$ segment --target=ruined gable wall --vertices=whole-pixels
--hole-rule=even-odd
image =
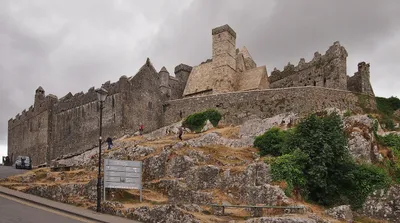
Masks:
[[[51,116],[53,104],[58,100],[49,95],[48,97],[40,103],[37,103],[36,107],[31,106],[27,111],[24,110],[21,115],[18,114],[15,119],[10,119],[8,123],[8,155],[15,160],[17,156],[22,155],[31,156],[34,165],[44,164],[47,160],[47,155],[49,151],[49,146],[51,138],[52,124]]]
[[[363,95],[352,92],[340,90],[317,87],[292,87],[294,88],[274,89],[262,90],[243,92],[235,92],[222,94],[180,99],[166,102],[164,111],[165,121],[164,126],[181,120],[180,113],[182,113],[182,117],[186,117],[190,114],[212,108],[219,110],[223,116],[222,123],[238,125],[249,119],[260,118],[266,118],[286,112],[293,112],[302,115],[307,115],[311,113],[334,107],[343,110],[349,109],[355,113],[360,113],[367,109],[373,110],[376,109],[375,99],[367,95]]]
[[[159,77],[157,72],[151,64],[145,64],[135,76],[130,81],[130,89],[127,93],[127,98],[123,108],[123,125],[133,133],[138,131],[140,123],[144,125],[144,132],[148,132],[156,129],[162,127],[162,104],[165,99],[159,90],[160,82]]]
[[[216,76],[213,71],[213,63],[212,61],[208,61],[197,66],[194,66],[189,76],[186,86],[184,90],[184,94],[185,98],[186,96],[198,93],[205,91],[209,89],[212,90],[216,81]]]
[[[270,88],[301,87],[299,86],[317,86],[338,89],[347,90],[346,60],[347,54],[345,48],[340,45],[338,41],[327,50],[325,55],[320,55],[317,51],[314,56],[314,57],[310,62],[306,63],[304,59],[302,58],[297,66],[289,64],[285,66],[284,71],[274,70],[269,78],[270,84]]]

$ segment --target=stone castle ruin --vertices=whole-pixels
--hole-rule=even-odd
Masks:
[[[346,65],[347,51],[337,41],[322,55],[316,52],[313,59],[307,63],[302,58],[297,66],[289,64],[281,71],[276,69],[268,76],[266,66],[258,67],[246,48],[236,49],[236,33],[231,27],[225,25],[212,30],[212,58],[194,67],[182,64],[175,67],[175,76],[171,76],[164,66],[158,72],[148,58],[136,74],[131,77],[122,76],[116,83],[107,82],[102,85],[109,93],[104,105],[103,116],[103,136],[119,137],[136,132],[140,123],[145,125],[145,133],[179,121],[190,114],[212,108],[219,110],[223,116],[222,124],[240,124],[249,119],[265,118],[286,112],[292,112],[303,115],[333,107],[343,110],[347,109],[357,113],[367,109],[372,110],[376,108],[373,90],[370,83],[369,64],[362,62],[358,64],[358,70],[352,78],[346,75]],[[35,92],[34,105],[8,121],[8,155],[14,158],[19,155],[31,155],[34,165],[49,164],[51,160],[66,154],[83,151],[97,146],[99,122],[99,106],[94,86],[85,93],[70,93],[59,99],[53,95],[46,95],[43,88],[39,87]]]

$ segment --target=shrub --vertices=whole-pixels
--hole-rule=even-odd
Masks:
[[[210,109],[203,112],[195,113],[190,115],[183,121],[182,125],[192,130],[192,131],[199,132],[204,126],[207,120],[208,120],[216,127],[221,119],[223,117],[222,116],[218,111],[213,109]]]
[[[296,187],[297,190],[299,190],[306,185],[306,180],[305,176],[303,172],[308,159],[308,156],[300,150],[298,149],[289,154],[286,154],[277,158],[272,161],[271,166],[272,179],[275,181],[279,181],[283,180],[287,183],[287,187],[285,193],[289,196],[291,195],[294,188]]]
[[[385,129],[392,130],[396,129],[395,128],[395,127],[393,119],[399,120],[399,117],[394,116],[393,114],[396,110],[400,109],[400,99],[396,98],[398,97],[393,97],[388,98],[378,97],[374,98],[376,99],[377,106],[380,116],[379,121]]]
[[[371,193],[376,190],[385,188],[391,184],[391,180],[387,173],[383,169],[376,166],[364,164],[362,165],[354,165],[353,169],[350,173],[353,177],[353,179],[348,179],[350,186],[346,185],[346,188],[342,188],[349,200],[353,208],[360,208],[365,201],[366,197]]]
[[[396,183],[400,183],[400,136],[392,133],[384,136],[377,136],[378,141],[380,145],[386,146],[390,148],[393,154],[394,158],[390,160],[386,160],[385,164],[384,162],[386,168]]]
[[[376,99],[377,107],[380,113],[384,114],[388,116],[392,116],[393,112],[398,109],[400,109],[400,99],[396,98],[398,97],[389,97],[391,98],[376,97]]]
[[[390,183],[390,179],[385,170],[375,166],[363,165],[357,165],[352,159],[347,148],[347,143],[340,116],[334,113],[321,117],[313,115],[302,121],[290,134],[283,135],[277,130],[271,130],[264,135],[275,140],[266,141],[270,144],[270,148],[275,148],[272,152],[280,151],[283,155],[274,159],[271,163],[271,171],[273,180],[285,180],[288,186],[287,191],[288,195],[294,189],[302,188],[300,191],[304,197],[319,204],[326,205],[331,205],[347,203],[352,205],[353,208],[358,208],[365,200],[369,193],[374,190],[386,187]],[[393,143],[394,139],[385,139],[389,143]]]
[[[400,136],[392,133],[384,136],[378,136],[378,142],[383,145],[400,151]]]
[[[260,154],[261,156],[270,155],[277,156],[282,155],[282,150],[283,152],[286,143],[286,139],[287,133],[288,132],[280,130],[279,128],[274,127],[266,131],[263,135],[255,137],[254,146],[260,150]]]
[[[344,117],[348,117],[352,115],[352,112],[350,110],[346,110],[344,114]]]
[[[381,125],[386,129],[389,130],[393,130],[395,129],[395,125],[393,119],[386,115],[384,115],[380,120]]]

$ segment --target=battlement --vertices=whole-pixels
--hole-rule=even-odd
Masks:
[[[296,74],[297,72],[315,67],[317,68],[326,64],[337,58],[343,59],[347,58],[348,54],[345,48],[340,45],[339,41],[335,41],[333,45],[329,47],[329,48],[323,56],[318,51],[314,53],[314,56],[312,60],[307,63],[304,58],[301,58],[297,66],[295,66],[289,62],[284,68],[282,72],[278,69],[274,68],[269,79],[270,83],[280,80],[292,75]]]
[[[24,123],[25,122],[42,113],[48,111],[48,109],[58,102],[58,100],[56,96],[52,95],[47,95],[41,102],[36,104],[36,106],[32,105],[27,109],[25,109],[20,113],[19,113],[14,117],[16,118],[10,118],[8,122],[8,129],[12,129],[17,126]]]
[[[54,110],[56,114],[64,111],[68,110],[93,102],[97,100],[97,94],[95,91],[95,87],[94,87],[89,88],[85,94],[83,91],[73,94],[70,92],[63,96],[55,106]],[[125,90],[124,87],[128,83],[126,78],[121,77],[117,82],[112,83],[109,81],[103,83],[101,87],[105,88],[108,92],[108,95],[111,96],[115,94],[117,94]]]

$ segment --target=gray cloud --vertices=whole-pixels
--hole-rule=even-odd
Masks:
[[[2,106],[0,113],[0,142],[5,142],[7,133],[7,120],[33,103],[34,91],[40,84],[47,92],[61,97],[70,91],[74,93],[86,90],[92,86],[98,86],[108,80],[115,81],[122,75],[133,75],[149,56],[158,70],[165,65],[172,74],[174,66],[180,63],[195,65],[211,57],[211,28],[228,23],[237,33],[237,47],[246,46],[259,66],[266,63],[269,73],[274,67],[281,68],[289,61],[296,64],[302,56],[310,60],[315,51],[324,52],[334,41],[339,40],[349,52],[348,65],[348,74],[352,74],[356,69],[357,62],[364,60],[371,63],[371,76],[375,94],[383,96],[399,95],[398,82],[395,75],[400,68],[396,61],[399,57],[400,41],[400,3],[395,0],[378,1],[370,0],[337,1],[299,0],[241,1],[237,0],[221,1],[208,0],[196,1],[179,0],[169,1],[109,1],[103,0],[65,1],[41,0],[37,1],[1,0],[0,5],[0,72],[2,79],[0,83],[0,102]]]

